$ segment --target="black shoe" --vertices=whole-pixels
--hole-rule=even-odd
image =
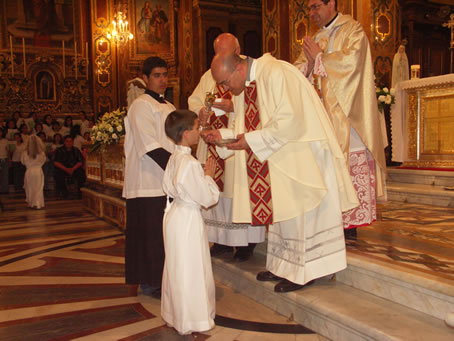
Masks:
[[[303,285],[297,284],[290,281],[286,279],[283,279],[283,280],[276,284],[275,288],[274,286],[274,291],[277,292],[282,293],[294,291],[299,290],[314,283],[314,280],[312,280],[307,283]]]
[[[358,239],[357,238],[357,228],[352,228],[348,229],[344,229],[344,235],[345,239],[354,240]]]
[[[150,285],[146,284],[140,284],[140,288],[143,295],[150,296],[151,296],[153,292],[161,288],[154,287]]]
[[[280,281],[284,279],[280,277],[275,275],[269,271],[262,271],[257,274],[256,279],[259,281]]]
[[[237,250],[234,255],[234,259],[239,262],[244,262],[248,260],[249,260],[253,253],[253,249],[251,249],[248,247],[237,247]]]
[[[156,290],[151,293],[151,296],[156,299],[161,299],[161,288],[160,288]]]
[[[211,256],[215,256],[213,257],[219,256],[225,253],[231,252],[233,251],[233,247],[224,245],[218,244],[215,243],[210,249],[210,252]]]

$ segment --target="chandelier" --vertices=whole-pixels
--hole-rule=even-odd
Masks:
[[[119,10],[114,16],[115,19],[112,22],[112,31],[107,33],[107,38],[112,39],[115,43],[120,44],[125,43],[133,39],[133,34],[129,30],[127,18],[125,13]]]

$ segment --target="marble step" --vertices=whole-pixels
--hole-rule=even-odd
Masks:
[[[391,201],[414,203],[424,204],[443,207],[454,207],[454,190],[448,190],[443,186],[420,184],[390,182],[386,183],[387,199]]]
[[[404,169],[389,167],[387,170],[387,183],[408,183],[429,185],[445,187],[446,186],[450,187],[454,186],[454,172],[450,171],[438,171],[426,170]]]
[[[391,264],[376,262],[372,262],[366,258],[355,254],[347,253],[348,268],[336,274],[337,281],[363,291],[367,293],[372,294],[409,308],[414,309],[443,321],[446,320],[449,314],[454,313],[454,282],[418,272],[400,268]]]
[[[260,282],[256,280],[256,274],[264,269],[265,257],[261,252],[256,252],[248,262],[242,263],[234,262],[229,254],[229,258],[212,258],[215,279],[220,282],[285,316],[299,323],[332,340],[343,340],[354,341],[359,340],[454,340],[454,328],[450,328],[442,321],[436,318],[329,278],[318,279],[313,285],[298,291],[283,294],[274,292],[275,282]]]

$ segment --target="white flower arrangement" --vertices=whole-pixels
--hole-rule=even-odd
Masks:
[[[91,150],[92,152],[96,150],[105,145],[118,143],[123,135],[125,134],[124,123],[124,118],[126,115],[126,111],[123,107],[122,109],[119,108],[109,113],[105,113],[97,122],[92,128],[91,133],[91,138],[93,142],[94,140]]]
[[[388,89],[387,87],[379,88],[381,87],[376,87],[376,92],[378,107],[380,111],[380,112],[384,113],[384,108],[388,105],[394,104],[395,102],[395,90],[394,88]]]

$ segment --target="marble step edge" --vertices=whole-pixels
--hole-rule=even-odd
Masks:
[[[374,295],[390,300],[437,318],[444,320],[447,314],[454,312],[454,284],[445,283],[436,278],[418,273],[400,269],[394,266],[378,262],[374,262],[362,256],[347,252],[347,258],[348,268],[336,274],[337,281]],[[266,252],[267,242],[257,244],[254,252],[266,258]],[[407,299],[410,295],[411,299]]]
[[[419,184],[400,183],[388,182],[386,185],[386,189],[388,193],[403,193],[419,195],[437,197],[441,197],[447,199],[454,199],[454,190],[445,190],[443,186],[439,186]]]
[[[417,170],[409,169],[387,168],[387,182],[395,182],[410,183],[431,185],[446,186],[454,186],[454,172],[446,171]]]
[[[350,341],[363,340],[405,340],[414,339],[414,335],[418,335],[418,340],[454,340],[454,328],[450,328],[440,320],[422,313],[341,283],[324,278],[316,280],[315,284],[302,290],[283,294],[274,292],[275,282],[260,282],[256,280],[256,273],[263,269],[259,266],[251,266],[249,262],[241,264],[213,258],[213,267],[215,279],[222,283],[298,323],[299,323],[332,340],[346,340]],[[254,258],[263,258],[259,255],[254,255]],[[259,263],[265,263],[263,259]]]
[[[444,321],[450,313],[454,313],[454,283],[444,282],[429,275],[423,275],[416,272],[412,272],[370,261],[363,257],[353,254],[347,254],[348,268],[336,274],[336,280],[340,282],[366,292],[383,298],[429,315]]]

